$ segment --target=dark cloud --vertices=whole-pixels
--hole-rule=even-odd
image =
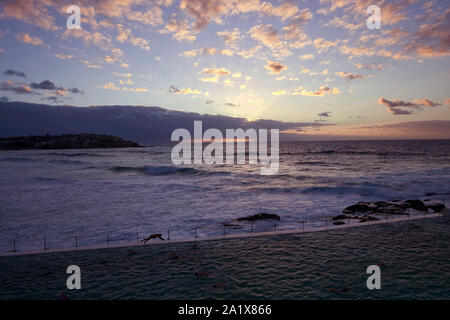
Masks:
[[[383,97],[378,99],[378,103],[384,105],[388,107],[388,111],[395,115],[407,115],[412,114],[414,110],[422,110],[421,106],[422,107],[435,107],[443,104],[435,102],[428,99],[422,99],[420,100],[416,99],[412,102],[395,99],[391,100],[387,99]]]
[[[179,90],[176,86],[172,85],[171,84],[169,91],[171,93],[177,94],[181,93],[180,88]]]
[[[326,112],[319,113],[318,116],[321,117],[331,117],[331,111],[324,111]]]
[[[395,99],[391,101],[386,99],[383,97],[378,100],[380,104],[383,104],[389,107],[417,107],[416,104],[409,102]]]
[[[59,95],[64,95],[65,92],[69,92],[73,94],[81,94],[85,93],[81,90],[77,88],[68,88],[68,89],[61,87],[56,86],[54,83],[48,80],[44,80],[44,81],[37,83],[34,82],[30,84],[30,87],[37,90],[47,90],[54,91]]]
[[[26,74],[23,72],[18,71],[9,69],[5,71],[4,74],[12,76],[16,76],[19,77],[26,78]]]
[[[159,107],[129,106],[95,106],[87,107],[59,106],[18,102],[0,102],[0,136],[44,135],[48,132],[53,134],[90,132],[94,133],[115,135],[144,144],[157,143],[171,143],[170,138],[173,131],[178,128],[185,128],[193,133],[193,122],[200,119],[203,123],[203,130],[210,128],[216,128],[224,132],[229,128],[279,129],[280,131],[295,130],[303,128],[317,128],[328,125],[308,122],[284,122],[272,120],[264,120],[248,121],[247,119],[220,115],[210,115],[191,112],[172,111]],[[281,141],[290,134],[280,133]]]
[[[335,74],[340,77],[346,79],[348,81],[350,81],[358,79],[364,79],[368,77],[360,74],[349,73],[345,72],[336,72]]]
[[[212,100],[208,100],[204,102],[207,104],[211,104],[215,102]]]
[[[83,94],[85,93],[81,90],[77,88],[69,88],[66,90],[74,94]]]
[[[63,88],[61,87],[56,87],[54,83],[48,80],[45,80],[39,83],[34,83],[34,82],[30,84],[30,87],[34,89],[43,90],[63,90]]]
[[[224,105],[231,107],[239,107],[240,105],[239,104],[229,103],[224,103]]]
[[[349,118],[364,119],[368,117],[361,115],[359,115],[351,116],[353,115],[349,116]]]
[[[270,71],[271,74],[278,74],[282,71],[289,68],[287,66],[282,64],[282,63],[270,61],[267,61],[265,68]]]

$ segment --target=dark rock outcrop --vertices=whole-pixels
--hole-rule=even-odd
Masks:
[[[333,216],[332,220],[341,220],[349,218],[349,216],[345,215],[338,215],[334,217]]]
[[[429,210],[430,208],[434,213],[438,213],[443,211],[445,208],[444,204],[443,204],[437,203],[439,204],[431,204],[427,206]]]
[[[353,205],[346,207],[342,212],[346,214],[362,213],[366,213],[371,214],[376,213],[394,215],[401,215],[408,214],[408,209],[413,209],[418,211],[422,211],[426,212],[430,209],[434,212],[441,212],[444,208],[444,204],[433,204],[427,205],[420,200],[414,199],[412,200],[407,200],[402,203],[392,203],[379,201],[377,202],[359,202]]]
[[[359,222],[361,223],[366,222],[375,221],[379,220],[379,219],[372,216],[367,215],[367,216],[362,217]]]
[[[127,141],[115,136],[94,134],[64,134],[62,135],[28,136],[22,137],[0,138],[0,149],[5,150],[41,149],[72,149],[95,148],[112,148],[135,147],[140,147],[140,145],[131,141]]]
[[[274,214],[263,213],[259,213],[257,214],[245,217],[237,218],[236,221],[254,221],[258,220],[271,219],[280,220],[280,218],[278,215]]]

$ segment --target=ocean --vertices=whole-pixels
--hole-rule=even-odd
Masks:
[[[109,238],[111,242],[128,242],[152,233],[160,233],[166,236],[169,229],[171,238],[192,238],[195,231],[199,237],[222,234],[225,224],[230,225],[226,232],[242,232],[242,226],[232,226],[234,219],[259,213],[272,213],[280,216],[279,228],[294,228],[302,221],[340,214],[345,207],[360,201],[382,201],[418,199],[450,200],[450,144],[448,140],[432,141],[349,141],[280,143],[280,169],[278,175],[262,176],[257,165],[221,165],[175,166],[170,162],[171,146],[151,146],[143,148],[63,150],[34,150],[0,151],[0,252],[10,251],[14,240],[18,251],[42,249],[44,237],[49,248],[73,247],[75,235],[79,246],[102,244]],[[273,223],[261,222],[251,226],[261,231],[271,229]]]

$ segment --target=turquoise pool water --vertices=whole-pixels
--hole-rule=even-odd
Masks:
[[[64,290],[70,299],[450,299],[450,225],[444,217],[410,222],[405,222],[315,233],[291,235],[278,235],[256,238],[247,238],[130,248],[105,249],[0,258],[0,299],[58,299]],[[368,290],[366,286],[366,269],[369,265],[381,263],[381,290]],[[82,290],[67,290],[66,285],[66,267],[73,264],[80,266]]]

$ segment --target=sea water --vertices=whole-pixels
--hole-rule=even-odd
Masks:
[[[125,242],[154,233],[161,233],[166,237],[169,229],[171,238],[193,237],[195,229],[199,237],[222,234],[224,226],[237,218],[263,212],[281,216],[280,227],[298,228],[299,221],[340,214],[346,206],[359,201],[390,201],[394,199],[430,199],[441,201],[450,198],[450,145],[448,140],[436,141],[384,141],[296,142],[280,144],[280,169],[278,175],[262,176],[257,165],[222,165],[174,166],[170,160],[171,146],[154,146],[142,148],[104,149],[0,151],[0,251],[11,251],[14,240],[18,251],[42,249],[44,237],[49,248],[73,247],[75,235],[79,246],[105,244],[107,237],[113,242]],[[261,225],[259,231],[264,231],[265,226]]]

